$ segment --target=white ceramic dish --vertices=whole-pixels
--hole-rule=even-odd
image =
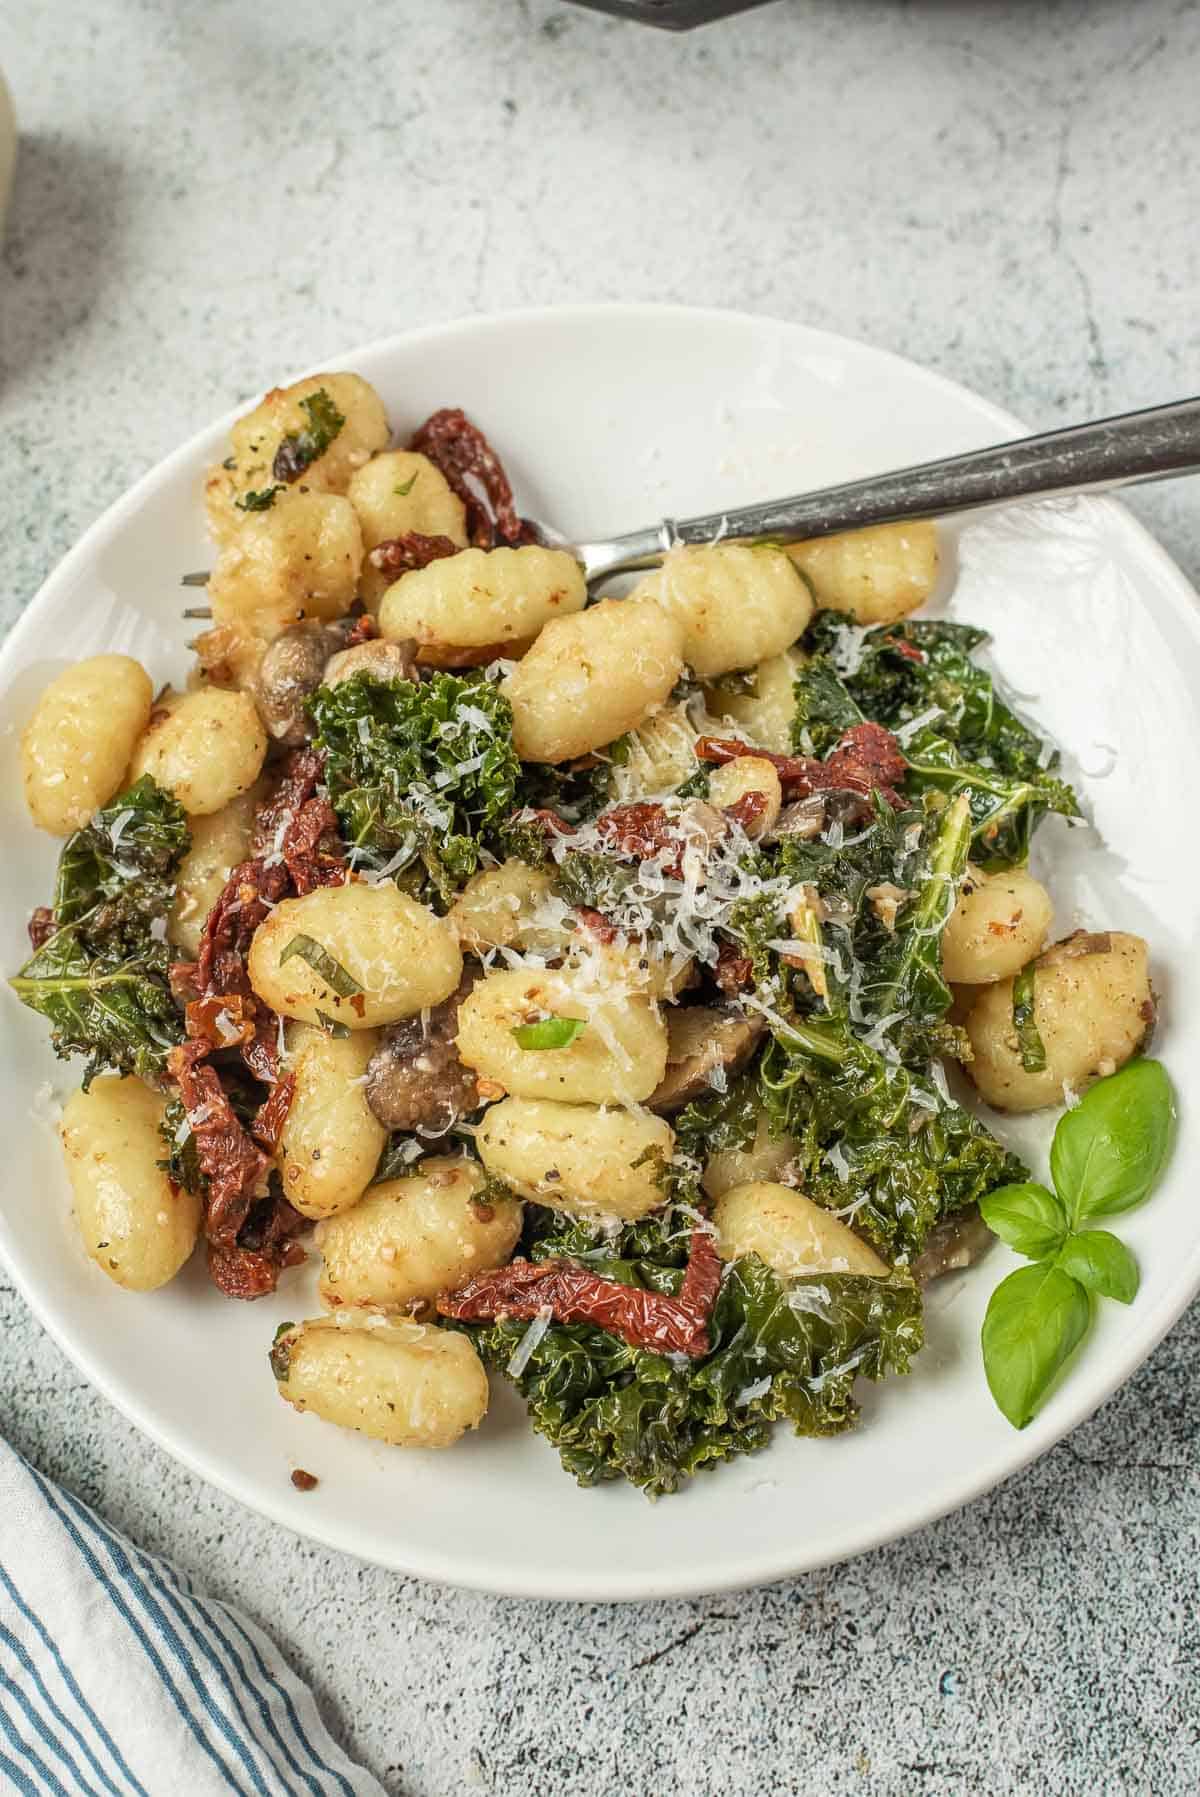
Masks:
[[[866,1389],[861,1429],[831,1442],[796,1441],[780,1431],[768,1452],[709,1473],[655,1507],[627,1487],[579,1491],[501,1383],[482,1431],[447,1454],[395,1452],[294,1413],[276,1398],[265,1354],[277,1322],[316,1311],[303,1270],[270,1299],[243,1306],[219,1297],[198,1265],[153,1297],[127,1295],[103,1281],[76,1243],[51,1115],[72,1074],[49,1053],[41,1021],[8,1002],[0,1109],[5,1155],[0,1248],[30,1306],[86,1376],[130,1418],[190,1468],[285,1527],[404,1572],[502,1593],[601,1600],[690,1594],[765,1582],[856,1554],[963,1504],[1045,1451],[1132,1374],[1200,1286],[1196,1128],[1185,1110],[1174,1167],[1151,1202],[1122,1225],[1143,1269],[1134,1306],[1106,1305],[1078,1366],[1032,1426],[1017,1435],[992,1407],[979,1361],[978,1328],[988,1293],[1010,1263],[1006,1251],[934,1290],[927,1347],[911,1379]],[[336,358],[378,385],[401,431],[441,404],[464,405],[501,449],[525,507],[570,532],[594,533],[803,488],[994,441],[1020,427],[986,401],[894,357],[814,330],[740,315],[671,308],[605,307],[518,314],[423,330]],[[1069,832],[1055,819],[1038,840],[1064,931],[1080,921],[1131,928],[1148,936],[1165,1015],[1159,1049],[1181,1085],[1200,1052],[1200,961],[1195,952],[1199,881],[1190,789],[1200,758],[1200,609],[1179,571],[1118,505],[1094,500],[1007,515],[948,534],[961,563],[953,610],[994,630],[994,662],[1027,709],[1060,741],[1097,829]],[[156,467],[85,535],[22,618],[0,656],[6,891],[1,940],[7,969],[24,959],[24,917],[48,893],[56,845],[32,832],[21,804],[15,740],[39,687],[68,659],[110,648],[136,654],[159,679],[184,670],[181,573],[210,562],[199,502],[201,472],[225,442],[226,418]],[[1036,1157],[1048,1132],[1042,1123],[1002,1133]],[[296,1465],[318,1474],[319,1488],[302,1495],[289,1482]]]

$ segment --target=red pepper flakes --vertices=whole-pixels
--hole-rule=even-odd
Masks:
[[[891,636],[884,639],[884,643],[903,658],[918,664],[925,664],[928,659],[927,653],[905,638],[898,636]]]
[[[369,613],[365,611],[356,617],[346,638],[345,645],[347,649],[359,646],[366,642],[376,640],[380,635],[376,619]]]
[[[603,945],[611,944],[621,932],[602,912],[591,907],[577,906],[574,911],[584,928]]]
[[[317,1477],[304,1469],[296,1467],[290,1475],[292,1485],[299,1491],[308,1492],[317,1488],[319,1481]]]
[[[711,1351],[708,1325],[721,1282],[721,1265],[709,1225],[698,1225],[691,1234],[687,1269],[679,1293],[673,1297],[620,1283],[566,1260],[531,1262],[522,1259],[469,1281],[456,1292],[442,1295],[436,1304],[440,1314],[464,1321],[489,1321],[507,1317],[530,1321],[549,1308],[556,1322],[592,1324],[620,1336],[632,1346],[656,1353],[678,1352],[699,1359]]]
[[[722,941],[718,950],[718,958],[712,976],[720,989],[726,996],[733,997],[753,984],[753,963],[751,958],[745,955],[730,941]]]

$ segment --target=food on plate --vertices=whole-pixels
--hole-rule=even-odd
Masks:
[[[933,594],[939,558],[932,525],[901,525],[789,547],[726,542],[675,549],[626,596],[588,594],[580,567],[519,514],[503,463],[472,421],[448,408],[394,443],[379,396],[359,376],[329,373],[274,391],[238,424],[204,495],[216,548],[193,678],[171,691],[126,656],[99,655],[56,674],[34,707],[22,744],[31,819],[64,840],[54,891],[30,920],[31,955],[11,985],[49,1024],[57,1053],[87,1060],[61,1129],[86,1254],[130,1290],[164,1285],[202,1239],[213,1285],[238,1300],[288,1292],[301,1261],[319,1257],[322,1316],[282,1326],[270,1354],[280,1393],[294,1408],[398,1446],[448,1447],[485,1415],[489,1370],[516,1383],[539,1430],[582,1484],[623,1477],[654,1496],[769,1440],[776,1421],[821,1436],[853,1425],[856,1380],[906,1372],[922,1343],[922,1286],[977,1259],[1027,1170],[947,1079],[1003,1112],[1074,1102],[1090,1081],[1138,1067],[1156,1014],[1145,942],[1102,919],[1055,942],[1053,902],[1028,860],[1040,820],[1080,815],[1055,753],[1004,701],[978,658],[983,631],[914,612]],[[1001,1365],[1014,1314],[1007,1300],[989,1365]]]

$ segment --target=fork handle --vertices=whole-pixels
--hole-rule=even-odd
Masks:
[[[710,543],[716,538],[802,540],[878,524],[933,517],[1008,504],[1016,500],[1081,494],[1200,472],[1200,397],[1045,433],[796,496],[679,521],[666,519],[656,528],[580,548],[589,581],[616,572],[656,565],[673,545]]]

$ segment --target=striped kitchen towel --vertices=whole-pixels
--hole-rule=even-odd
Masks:
[[[0,1441],[0,1791],[39,1797],[206,1797],[232,1793],[251,1797],[384,1797],[378,1781],[348,1760],[321,1722],[312,1696],[259,1628],[222,1603],[199,1595],[172,1566],[133,1547],[79,1501],[48,1481]]]

